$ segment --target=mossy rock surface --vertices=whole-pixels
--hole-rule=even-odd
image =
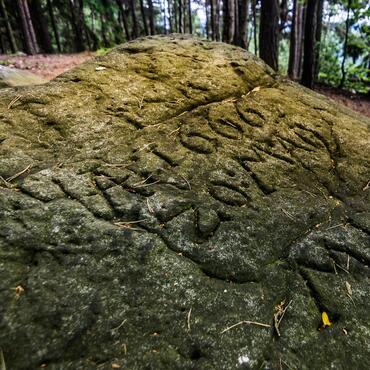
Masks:
[[[114,369],[286,369],[370,369],[370,145],[369,120],[315,93],[279,77],[260,60],[236,47],[197,39],[174,37],[151,37],[124,44],[108,54],[88,62],[42,86],[0,92],[0,346],[8,369]],[[332,325],[323,327],[322,313],[326,312]]]

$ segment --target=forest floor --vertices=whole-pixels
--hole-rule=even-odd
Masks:
[[[70,69],[79,64],[92,58],[97,54],[90,52],[83,52],[85,53],[73,54],[61,54],[43,55],[41,54],[32,56],[24,55],[16,55],[12,56],[6,55],[0,55],[0,65],[5,65],[11,67],[28,70],[39,76],[49,80]],[[315,90],[339,102],[352,109],[370,117],[370,98],[359,94],[354,94],[350,92],[341,90],[327,86],[321,85]]]

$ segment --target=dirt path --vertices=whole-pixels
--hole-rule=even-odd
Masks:
[[[0,64],[7,66],[30,71],[35,74],[49,80],[83,62],[92,58],[96,54],[85,52],[84,53],[74,54],[61,54],[43,55],[41,54],[32,56],[24,55],[16,56],[0,55]]]
[[[0,64],[16,68],[28,70],[46,79],[51,79],[81,63],[94,57],[95,53],[83,52],[85,53],[73,54],[63,54],[43,55],[41,54],[32,56],[22,55],[13,56],[5,55],[0,55]],[[343,104],[352,109],[370,117],[370,98],[324,86],[320,86],[317,91]]]

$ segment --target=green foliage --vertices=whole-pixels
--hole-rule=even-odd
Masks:
[[[363,0],[352,0],[350,11],[350,24],[347,47],[344,51],[345,27],[345,17],[349,1],[345,0],[328,6],[326,17],[323,22],[324,33],[320,49],[320,64],[319,81],[334,86],[338,86],[342,77],[341,64],[345,55],[345,64],[344,62],[345,75],[344,88],[362,93],[366,93],[370,91],[370,21],[370,4]]]
[[[100,49],[96,50],[95,54],[98,56],[101,56],[107,54],[110,50],[111,52],[112,48],[98,48]]]
[[[286,38],[284,38],[280,41],[279,46],[279,72],[283,74],[286,74],[288,69],[289,55],[289,40]]]

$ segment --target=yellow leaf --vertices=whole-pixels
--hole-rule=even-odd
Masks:
[[[329,326],[333,325],[332,324],[332,323],[329,318],[328,314],[324,311],[322,313],[322,319],[323,325],[324,327]]]

